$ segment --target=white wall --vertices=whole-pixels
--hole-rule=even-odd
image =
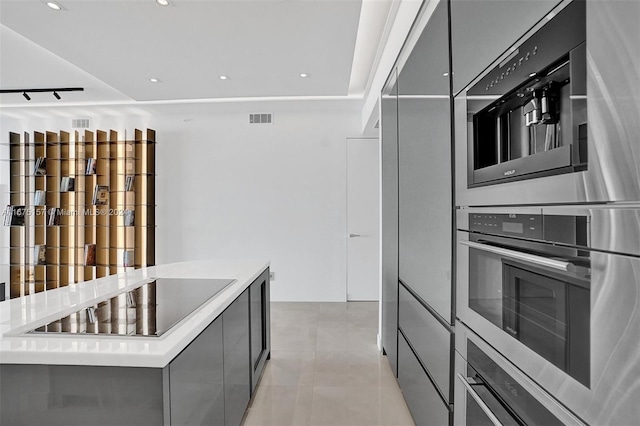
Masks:
[[[270,259],[276,276],[272,284],[272,299],[279,301],[345,301],[346,294],[346,138],[360,135],[360,103],[351,101],[320,101],[286,102],[194,105],[154,107],[152,112],[122,108],[83,109],[76,112],[58,108],[54,111],[30,110],[30,117],[19,121],[23,128],[13,130],[16,121],[2,120],[2,142],[8,137],[8,131],[70,129],[70,116],[91,117],[93,129],[154,128],[157,132],[157,223],[156,246],[158,263],[207,258],[249,258]],[[249,113],[274,112],[274,124],[250,125],[247,118]]]

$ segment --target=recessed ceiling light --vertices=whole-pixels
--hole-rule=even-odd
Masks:
[[[308,76],[308,74],[304,73],[302,73],[298,75],[302,78],[307,78]]]
[[[169,5],[169,1],[167,0],[156,0],[157,4],[161,5],[162,6],[167,6]]]
[[[47,2],[46,5],[52,9],[58,11],[62,10],[62,7],[58,4],[55,2]]]
[[[226,75],[222,75],[218,77],[220,78],[218,79],[224,80],[228,80],[228,77]]]
[[[157,78],[150,78],[150,80],[149,78],[150,82],[154,83],[158,83],[161,81]]]

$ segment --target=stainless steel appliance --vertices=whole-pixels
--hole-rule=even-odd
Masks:
[[[640,85],[636,72],[613,64],[620,63],[620,54],[625,48],[612,43],[606,46],[616,22],[622,25],[623,6],[607,8],[607,17],[619,20],[605,24],[597,22],[596,12],[588,13],[594,6],[582,0],[567,1],[561,3],[455,96],[454,107],[456,158],[456,204],[464,206],[625,202],[640,202],[640,145],[637,141],[638,104]]]
[[[467,109],[473,130],[468,135],[468,187],[487,185],[510,180],[527,179],[544,175],[564,173],[585,169],[587,164],[586,57],[586,33],[585,4],[581,1],[575,1],[562,10],[549,22],[518,47],[505,59],[466,91]]]
[[[636,385],[640,374],[640,282],[640,205],[627,205],[464,208],[458,211],[457,275],[458,279],[457,317],[541,387],[588,424],[625,424],[640,417],[640,388]]]
[[[139,287],[116,295],[94,305],[78,308],[68,315],[29,332],[33,334],[52,333],[82,335],[154,337],[161,336],[235,281],[234,279],[199,279],[157,278],[142,283]]]
[[[475,334],[463,325],[458,323],[456,329],[456,384],[454,410],[454,424],[471,426],[510,425],[542,425],[546,426],[565,425],[583,425],[581,421],[549,395]]]

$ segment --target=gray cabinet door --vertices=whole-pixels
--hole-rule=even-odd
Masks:
[[[561,1],[557,0],[517,1],[492,0],[457,0],[451,2],[451,29],[453,68],[453,92],[457,93],[467,85],[492,62],[505,51]]]
[[[399,74],[398,85],[399,233],[399,279],[415,292],[447,322],[453,323],[452,308],[452,226],[453,210],[451,172],[451,123],[448,74],[448,19],[447,2],[440,2]]]
[[[398,315],[398,126],[397,119],[398,107],[396,76],[395,70],[390,77],[383,92],[381,114],[382,149],[381,153],[382,169],[382,210],[381,214],[382,226],[381,240],[382,252],[382,344],[393,372],[397,377],[397,337]]]
[[[212,323],[172,361],[169,367],[170,386],[171,426],[190,425],[224,425],[225,404],[223,362],[223,341],[222,318],[219,317]]]
[[[401,285],[399,289],[399,326],[406,339],[410,342],[416,353],[431,376],[440,391],[442,396],[446,402],[453,402],[453,397],[451,383],[451,363],[453,344],[452,334],[408,291]]]
[[[262,373],[267,359],[270,353],[270,313],[269,306],[270,304],[269,269],[267,269],[253,282],[249,289],[250,306],[251,364],[251,393],[253,393]]]
[[[224,399],[225,425],[232,426],[240,425],[242,419],[250,398],[251,387],[250,364],[249,317],[249,290],[247,289],[225,310],[222,316],[223,322],[224,372]]]
[[[403,336],[400,333],[398,344],[398,380],[408,406],[416,424],[422,426],[445,426],[449,424],[450,411],[442,399]]]

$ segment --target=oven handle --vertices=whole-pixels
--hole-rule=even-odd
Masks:
[[[458,243],[469,247],[520,260],[529,262],[541,266],[555,269],[567,272],[575,270],[575,266],[570,262],[548,258],[531,254],[485,244],[472,241],[463,240]]]
[[[503,425],[478,394],[475,391],[464,376],[460,372],[457,376],[464,386],[469,394],[470,394],[485,414],[493,424],[495,426],[503,426]]]

